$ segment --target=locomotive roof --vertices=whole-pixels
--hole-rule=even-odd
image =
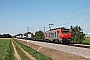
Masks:
[[[64,27],[60,27],[58,28],[51,29],[48,31],[59,29],[68,29]]]

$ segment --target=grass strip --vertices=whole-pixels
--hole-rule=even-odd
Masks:
[[[31,48],[21,43],[16,40],[15,40],[22,48],[34,57],[37,59],[35,60],[51,60],[51,58],[49,57],[47,57],[44,55]]]
[[[14,44],[21,58],[21,60],[30,60],[24,53],[16,44],[14,41]]]
[[[81,43],[86,44],[90,45],[90,40],[82,40],[84,41]]]
[[[14,48],[13,48],[11,40],[10,41],[10,46],[9,44],[11,52],[10,51],[10,55],[11,53],[10,58],[11,56],[10,60],[16,60],[14,56]]]

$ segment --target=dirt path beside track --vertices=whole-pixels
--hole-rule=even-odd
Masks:
[[[49,57],[51,57],[52,60],[90,60],[90,59],[89,59],[79,56],[72,54],[60,51],[53,49],[41,46],[36,45],[31,43],[27,43],[23,41],[19,40],[19,42],[23,43],[24,45],[28,46],[33,49],[38,51],[43,54]]]
[[[14,41],[17,46],[24,52],[26,56],[30,58],[30,60],[36,60],[35,57],[34,57],[27,52],[22,48]]]
[[[14,44],[12,40],[11,40],[14,51],[14,55],[16,59],[17,60],[21,60],[21,58],[16,49]]]

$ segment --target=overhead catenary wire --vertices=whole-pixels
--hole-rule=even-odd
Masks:
[[[90,19],[90,18],[83,18],[85,19],[81,19],[70,22],[66,23],[65,25],[72,23],[74,23],[87,20]]]
[[[86,18],[86,19],[90,17],[87,17],[87,16],[90,16],[90,11],[87,12],[84,12],[84,13],[67,18],[69,18],[65,19],[65,23],[61,23],[57,25],[64,25],[65,27],[66,25],[70,25],[70,23],[74,22],[74,23],[80,21],[80,19],[85,19]],[[86,17],[85,17],[86,16]],[[82,20],[81,21],[82,21]]]
[[[66,16],[74,14],[76,11],[80,10],[89,6],[90,6],[90,2],[86,4],[75,9],[59,17],[52,20],[62,19],[60,18],[65,18]],[[60,22],[61,22],[61,21],[60,20]]]
[[[73,14],[77,12],[78,11],[82,11],[80,10],[85,9],[89,7],[90,7],[90,2],[86,4],[84,4],[84,5],[77,8],[59,17],[52,20],[53,21],[55,22],[51,22],[55,25],[53,26],[57,26],[55,24],[56,22],[59,26],[62,25],[66,25],[73,22],[80,22],[76,20],[82,19],[84,18],[81,18],[85,15],[89,15],[90,11],[85,12],[81,13],[78,14],[73,16]],[[39,25],[43,26],[42,27],[47,27],[48,25],[50,23],[46,23],[48,24],[44,26],[41,25],[45,25],[43,23]],[[71,16],[70,17],[70,15],[71,15]],[[68,16],[69,16],[69,17],[68,18]],[[88,18],[88,17],[87,16],[87,18]],[[46,21],[47,21],[47,20],[46,19]],[[81,20],[81,21],[82,21],[83,20]],[[62,23],[61,24],[61,22],[62,22]],[[59,23],[60,23],[60,24],[59,25]],[[40,27],[40,29],[41,29],[41,28]]]
[[[54,23],[59,23],[60,22],[61,23],[61,22],[64,22],[73,18],[73,17],[76,17],[76,16],[80,15],[79,13],[78,15],[75,16],[70,16],[69,18],[65,18],[68,15],[68,16],[71,15],[77,12],[75,11],[82,10],[82,9],[85,9],[85,8],[90,6],[90,2],[82,6],[71,11],[72,11],[66,14],[65,14],[60,17],[59,17],[59,20],[56,20],[54,19],[55,21],[58,21]],[[89,12],[82,13],[81,16]],[[90,11],[89,11],[90,12]],[[58,18],[57,19],[58,19]]]
[[[87,12],[84,12],[85,13],[79,14],[79,15],[76,15],[69,18],[67,19],[65,19],[67,21],[65,24],[67,24],[70,23],[71,20],[73,21],[72,19],[76,20],[76,19],[81,19],[83,17],[83,14],[84,16],[90,15],[90,11]],[[75,19],[75,18],[77,18]],[[68,21],[67,20],[68,20]]]

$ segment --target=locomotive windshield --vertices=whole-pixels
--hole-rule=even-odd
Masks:
[[[69,33],[69,29],[62,29],[62,33]]]

